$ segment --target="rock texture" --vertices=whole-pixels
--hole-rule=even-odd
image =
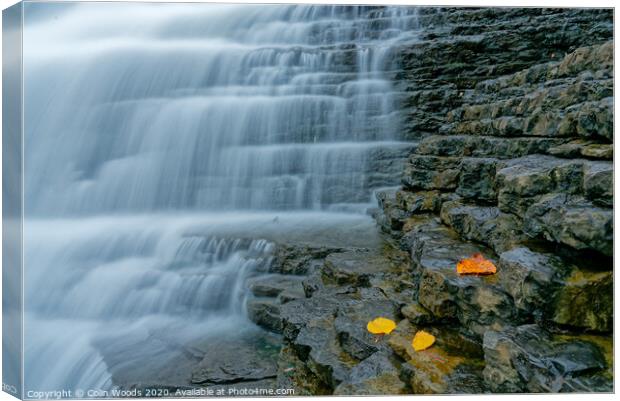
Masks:
[[[259,325],[282,336],[276,380],[279,386],[296,388],[298,394],[360,394],[612,391],[613,276],[612,272],[613,208],[613,67],[612,14],[609,10],[428,8],[419,10],[420,36],[400,45],[397,54],[400,69],[391,72],[394,83],[402,92],[403,139],[413,141],[402,175],[402,186],[377,192],[378,208],[373,214],[385,236],[383,247],[334,247],[277,246],[269,276],[248,283],[253,294],[247,301],[248,316]],[[479,253],[497,265],[497,273],[489,276],[459,276],[456,271],[457,261]],[[396,331],[382,336],[369,334],[366,323],[379,316],[397,321]],[[415,352],[410,341],[421,328],[436,337],[436,343],[427,350]],[[368,18],[376,18],[377,30],[381,29],[381,9],[370,9]],[[218,372],[198,371],[206,380],[220,380]],[[270,369],[252,369],[252,374],[272,378]]]
[[[495,9],[428,9],[421,11],[420,22],[427,25],[420,42],[403,50],[402,84],[408,94],[408,136],[419,141],[404,169],[401,188],[379,192],[377,222],[397,247],[409,253],[413,299],[401,312],[405,319],[399,325],[399,333],[389,341],[404,362],[413,393],[607,391],[612,389],[610,355],[613,320],[613,163],[613,47],[609,27],[610,14],[607,10]],[[435,352],[443,362],[424,361],[405,342],[417,328],[436,331],[438,339],[444,337],[449,328],[470,339],[479,353],[467,356],[438,342]],[[456,262],[479,252],[495,263],[499,271],[490,277],[458,276]]]

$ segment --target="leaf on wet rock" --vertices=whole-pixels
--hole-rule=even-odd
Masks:
[[[496,267],[491,261],[487,259],[480,253],[476,253],[469,258],[461,259],[457,264],[457,273],[463,275],[471,274],[476,275],[483,275],[494,274],[498,271]]]
[[[367,323],[367,328],[370,333],[377,334],[388,334],[392,332],[396,327],[396,323],[388,318],[379,317]]]
[[[431,334],[422,330],[416,333],[412,341],[412,345],[415,351],[421,351],[429,348],[434,344],[436,337]]]

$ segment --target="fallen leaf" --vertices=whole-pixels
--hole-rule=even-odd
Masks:
[[[434,344],[436,337],[431,334],[424,331],[418,331],[415,335],[412,341],[412,345],[415,351],[421,351],[426,349],[430,347]]]
[[[496,266],[489,260],[483,257],[483,254],[477,253],[468,258],[462,259],[457,264],[457,273],[463,275],[467,274],[482,275],[495,274],[497,270]]]
[[[396,327],[395,322],[389,319],[381,317],[379,317],[367,323],[367,327],[368,331],[374,334],[388,334],[392,332]]]

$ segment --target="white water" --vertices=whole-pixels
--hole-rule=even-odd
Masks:
[[[321,6],[241,6],[235,5],[96,3],[72,5],[27,3],[25,10],[24,53],[25,93],[25,192],[26,388],[33,390],[110,388],[115,368],[139,367],[155,355],[164,362],[173,357],[175,347],[199,338],[254,329],[244,316],[245,280],[268,266],[272,243],[264,239],[303,232],[306,237],[325,229],[373,229],[370,219],[362,214],[336,214],[335,210],[362,211],[369,205],[373,189],[398,183],[399,161],[406,156],[410,145],[399,140],[399,95],[388,80],[396,42],[415,39],[416,9]],[[125,359],[114,354],[130,349]]]

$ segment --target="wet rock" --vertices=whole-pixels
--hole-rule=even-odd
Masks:
[[[586,198],[598,205],[608,207],[613,207],[613,164],[604,162],[594,162],[586,164],[585,168],[584,179],[584,191]]]
[[[334,321],[334,327],[337,333],[340,347],[352,357],[358,360],[363,360],[369,357],[374,353],[387,347],[381,336],[374,335],[369,332],[366,327],[368,322],[378,317],[382,317],[395,320],[398,311],[393,302],[384,295],[382,291],[376,288],[361,288],[358,293],[354,296],[350,302],[340,308]]]
[[[395,235],[398,231],[402,229],[404,220],[408,214],[399,203],[400,203],[396,198],[397,192],[395,188],[391,190],[379,191],[375,194],[382,212],[376,216],[377,221],[384,231],[385,232]]]
[[[551,148],[548,153],[554,156],[565,158],[586,158],[612,160],[613,158],[613,145],[611,144],[598,143],[584,140],[576,140]]]
[[[526,132],[525,128],[526,120],[520,117],[510,116],[505,116],[497,117],[501,109],[492,107],[496,105],[491,105],[492,109],[488,111],[487,116],[492,118],[483,118],[475,120],[465,121],[459,123],[449,128],[449,133],[455,135],[460,135],[464,134],[471,135],[478,135],[504,137],[516,137],[524,135]],[[465,113],[464,118],[471,118],[471,112],[472,106],[464,108]],[[482,105],[476,105],[479,107]]]
[[[278,359],[278,372],[276,384],[278,388],[295,389],[295,396],[318,395],[328,395],[332,393],[332,390],[319,380],[306,365],[297,355],[290,345],[285,345],[281,350]]]
[[[518,138],[501,138],[486,136],[455,135],[453,136],[434,136],[425,138],[420,144],[417,150],[418,155],[429,155],[455,157],[493,157],[501,159],[505,159],[524,156],[537,153],[545,154],[548,149],[561,144],[566,140],[551,138],[536,138],[532,137]]]
[[[610,257],[613,252],[613,213],[611,209],[604,209],[596,207],[579,197],[573,197],[563,194],[551,194],[543,197],[536,203],[529,207],[524,217],[524,231],[531,236],[543,235],[546,240],[567,245],[579,250],[592,249]]]
[[[464,158],[461,165],[460,179],[456,193],[466,199],[473,199],[484,202],[491,202],[496,200],[497,196],[495,181],[495,177],[498,166],[504,165],[499,160],[490,158]]]
[[[584,47],[580,47],[570,54],[566,56],[558,66],[557,74],[560,76],[566,76],[585,69],[592,68],[590,69],[609,68],[613,63],[613,47],[611,42],[607,42],[598,46]]]
[[[442,222],[452,228],[464,239],[478,242],[490,247],[499,253],[517,246],[521,241],[525,240],[525,236],[522,231],[521,226],[521,221],[513,215],[501,212],[497,207],[465,205],[456,201],[443,203],[441,214]]]
[[[506,391],[576,391],[580,388],[609,389],[609,373],[599,365],[575,367],[587,359],[601,360],[577,332],[610,330],[612,321],[609,260],[611,249],[612,163],[612,156],[613,62],[609,20],[591,31],[587,44],[608,43],[585,47],[576,24],[569,24],[570,48],[558,49],[550,43],[547,29],[515,33],[514,25],[496,20],[503,10],[473,10],[465,16],[458,12],[422,12],[420,19],[441,26],[459,21],[461,25],[444,32],[439,28],[423,34],[421,42],[402,47],[404,89],[412,95],[404,103],[411,109],[404,129],[420,131],[407,133],[421,140],[405,167],[402,191],[392,192],[385,232],[394,237],[402,249],[410,250],[413,300],[400,307],[402,315],[436,334],[435,355],[447,360],[442,364],[424,360],[409,348],[413,332],[401,336],[402,321],[390,338],[390,346],[405,360],[400,377],[419,393]],[[488,331],[513,335],[513,326],[533,321],[556,330],[571,331],[562,341],[548,334],[530,342],[517,335],[510,347],[500,349],[494,357],[488,348],[485,374],[499,373],[496,388],[482,380],[480,352],[469,365],[450,358],[464,355],[444,342],[446,327],[457,328],[476,341]],[[479,251],[496,263],[499,272],[487,277],[460,277],[454,272],[457,261]],[[550,10],[534,17],[522,10],[523,26],[531,27],[532,20],[549,22],[564,17]],[[531,39],[528,50],[509,52],[511,59],[503,59],[502,43],[512,49]],[[485,24],[487,17],[504,26],[500,34],[496,25]],[[458,32],[468,37],[458,39],[451,36]],[[487,57],[476,65],[476,56]],[[507,358],[504,364],[490,362]],[[440,211],[441,222],[434,217]]]
[[[369,287],[371,276],[378,273],[389,269],[389,261],[376,253],[364,250],[355,250],[341,253],[334,253],[328,256],[322,269],[323,278],[329,282],[340,284],[351,284],[356,286],[365,287]]]
[[[275,379],[277,375],[277,365],[276,360],[280,348],[278,338],[269,336],[257,337],[254,341],[211,340],[208,344],[203,345],[204,357],[192,373],[191,382],[195,384],[228,384],[269,379]]]
[[[512,213],[522,217],[529,206],[539,200],[542,195],[552,193],[580,193],[582,189],[583,175],[583,161],[577,160],[568,160],[545,156],[536,155],[511,160],[506,163],[506,167],[497,172],[498,200],[499,209],[507,213]]]
[[[321,273],[318,271],[310,275],[302,281],[302,285],[304,294],[306,298],[310,298],[316,292],[324,288],[324,284],[322,278]]]
[[[506,166],[498,171],[498,185],[501,191],[512,193],[525,197],[529,196],[550,193],[559,185],[567,186],[572,183],[568,182],[555,183],[554,179],[554,170],[561,167],[564,170],[568,169],[564,166],[572,166],[575,171],[571,178],[579,177],[578,172],[580,166],[575,166],[573,162],[548,156],[533,155],[521,158],[517,158],[506,162]]]
[[[338,252],[342,248],[321,247],[317,247],[301,245],[287,244],[280,244],[276,249],[271,265],[273,273],[300,275],[307,274],[322,264],[322,260],[328,255],[333,252]]]
[[[548,333],[536,325],[526,325],[500,332],[488,331],[484,337],[485,367],[483,373],[487,385],[495,392],[549,392],[572,391],[588,392],[595,391],[610,391],[612,387],[611,381],[600,374],[606,367],[605,357],[597,345],[591,342],[576,340],[556,340]]]
[[[354,359],[348,358],[339,345],[336,331],[334,328],[334,318],[329,315],[321,319],[314,319],[308,322],[300,331],[294,342],[294,347],[309,368],[320,380],[332,389],[349,378],[350,370],[356,363]]]
[[[434,328],[425,330],[430,330],[437,340],[433,346],[427,350],[415,352],[411,344],[412,340],[418,328],[405,320],[399,323],[398,327],[390,336],[389,343],[395,353],[406,361],[403,367],[402,377],[409,382],[414,394],[479,393],[485,391],[482,382],[482,361],[467,352],[469,339],[462,342],[458,341],[463,337],[456,335],[454,331]],[[478,351],[475,355],[481,355]]]
[[[600,159],[613,160],[613,144],[603,144],[593,143],[583,147],[580,152],[581,156],[587,158]]]
[[[498,282],[498,274],[489,276],[459,276],[456,271],[457,261],[480,252],[493,261],[496,259],[490,251],[482,246],[460,241],[455,232],[444,227],[435,227],[429,225],[418,227],[412,246],[412,262],[414,270],[414,280],[419,280],[418,302],[438,318],[457,319],[472,331],[480,335],[489,327],[500,327],[517,319],[512,299],[501,287]]]
[[[405,187],[413,189],[418,189],[435,190],[439,189],[444,190],[455,189],[458,182],[460,164],[460,160],[456,158],[414,155],[410,158],[410,162],[406,164],[403,176],[402,182]]]
[[[404,317],[410,322],[415,325],[424,325],[429,324],[435,321],[436,319],[429,311],[418,303],[414,302],[407,305],[401,308],[401,312]]]
[[[581,270],[575,270],[567,277],[555,298],[554,312],[551,320],[557,324],[603,332],[611,332],[613,325],[613,275],[611,271],[603,272],[596,272]]]
[[[390,205],[395,203],[397,190],[398,189],[392,188],[390,189],[380,190],[376,192],[375,196],[380,208],[384,209]]]
[[[250,289],[253,294],[258,297],[276,297],[284,292],[297,293],[303,293],[303,287],[301,283],[304,277],[302,276],[280,275],[266,275],[250,280],[249,285]]]
[[[525,313],[540,318],[552,321],[557,324],[577,328],[599,331],[609,330],[613,316],[612,309],[611,272],[587,270],[585,266],[575,266],[573,258],[567,259],[548,253],[535,252],[523,246],[501,254],[499,266],[502,272],[500,281],[504,289],[513,297],[515,306]]]
[[[555,294],[561,283],[561,279],[570,272],[570,268],[555,256],[536,253],[525,247],[519,247],[503,253],[500,256],[499,267],[502,271],[500,282],[505,290],[512,296],[515,306],[526,313],[532,313],[537,310],[547,311],[551,308]]]
[[[334,395],[385,395],[406,394],[406,384],[399,378],[400,374],[397,363],[390,358],[389,354],[385,352],[379,352],[373,354],[369,357],[353,367],[350,372],[350,378],[345,382],[336,387],[334,391]]]
[[[442,199],[442,194],[438,191],[421,191],[413,192],[402,190],[400,190],[395,193],[395,202],[409,215],[414,214],[434,212],[439,211]]]
[[[325,319],[328,317],[335,317],[336,312],[338,307],[339,297],[329,296],[319,297],[314,295],[313,297],[304,299],[294,300],[281,306],[280,311],[280,315],[282,319],[284,337],[289,341],[294,342],[300,332],[308,323],[318,319]]]
[[[574,121],[576,131],[580,136],[589,137],[602,137],[609,141],[613,141],[613,98],[609,97],[599,101],[586,102],[572,107],[568,109],[568,118]]]
[[[304,290],[302,287],[301,291],[295,290],[286,290],[282,292],[278,295],[277,300],[280,304],[284,304],[291,301],[304,298],[306,297],[305,294]]]
[[[280,302],[271,298],[260,298],[249,300],[246,305],[248,316],[248,318],[258,325],[268,330],[278,333],[282,333],[282,324],[280,316]]]

